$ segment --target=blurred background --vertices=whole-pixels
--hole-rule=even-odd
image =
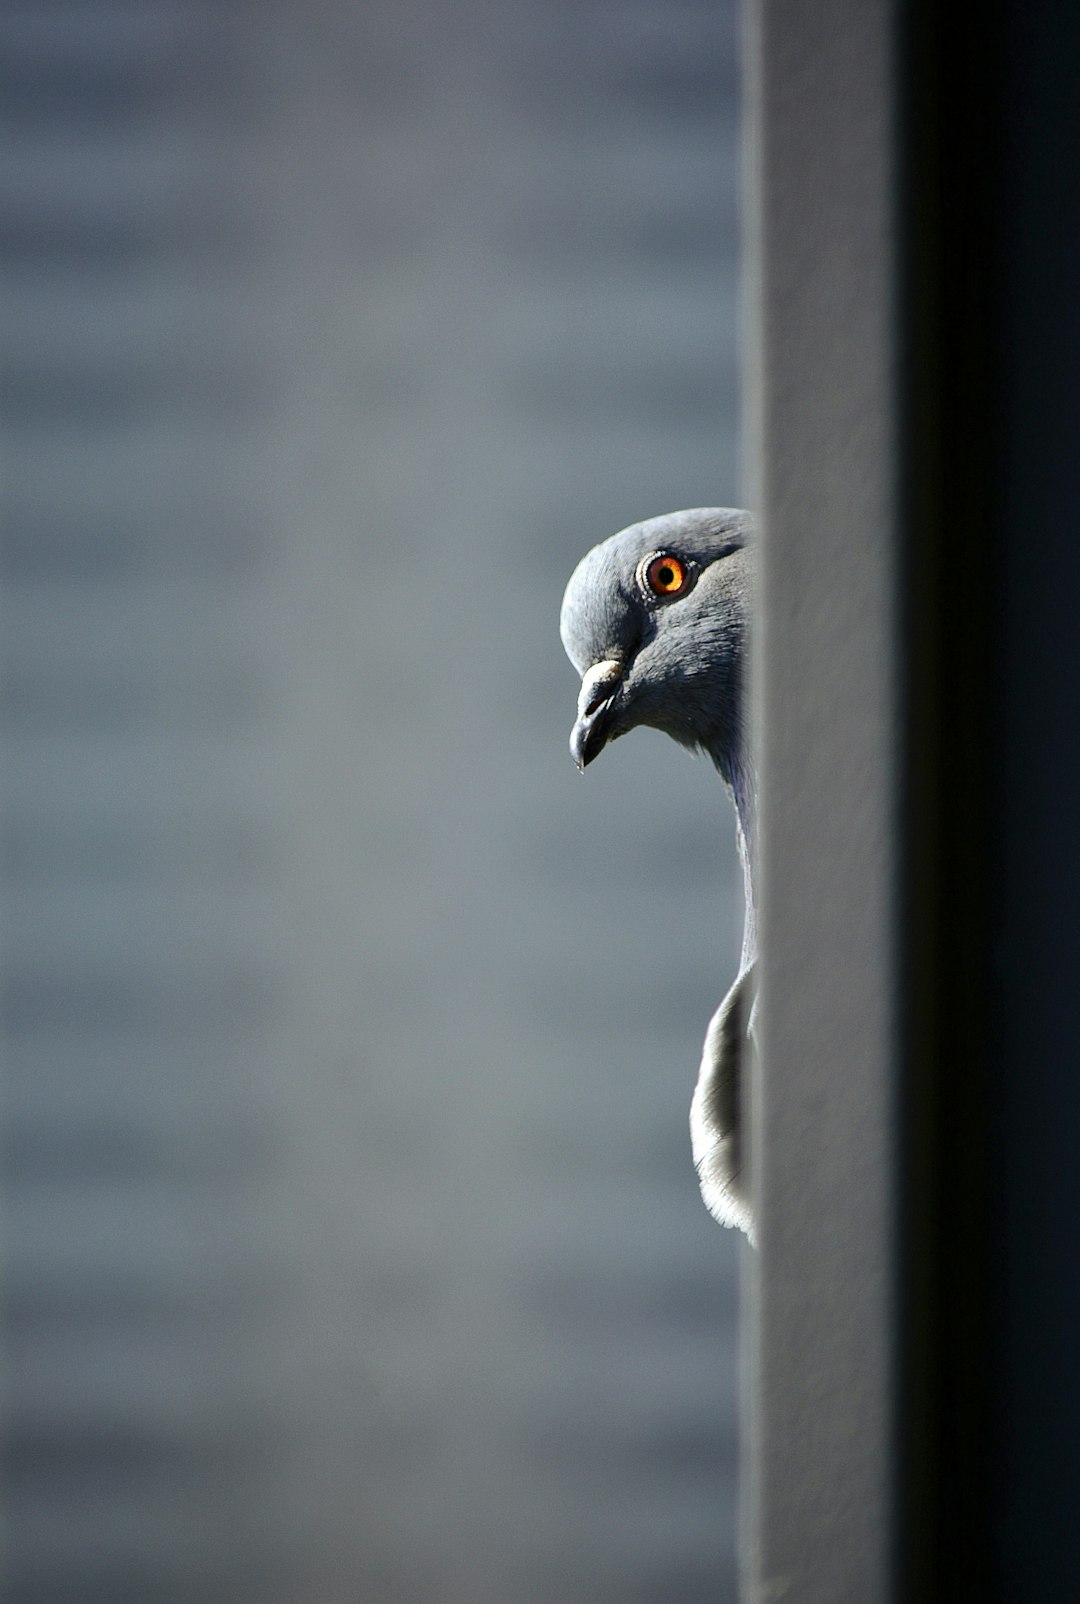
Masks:
[[[734,1592],[736,1240],[705,1215],[691,1165],[686,1116],[705,1024],[735,970],[742,915],[730,809],[712,769],[647,731],[617,745],[581,780],[566,751],[577,685],[557,638],[560,591],[583,550],[626,523],[679,506],[737,503],[738,46],[735,3],[710,0],[283,0],[261,5],[188,0],[9,0],[0,20],[0,262],[4,277],[2,635],[3,812],[2,1594],[12,1604],[710,1604]]]

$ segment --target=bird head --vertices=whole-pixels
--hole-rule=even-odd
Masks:
[[[582,677],[577,716],[569,742],[575,762],[583,770],[610,741],[641,725],[663,730],[686,747],[707,751],[729,783],[740,760],[742,737],[741,691],[752,582],[751,521],[747,513],[732,509],[695,509],[667,514],[629,527],[592,549],[577,566],[564,595],[559,629],[568,656]]]

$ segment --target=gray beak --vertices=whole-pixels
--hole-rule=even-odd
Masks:
[[[609,659],[592,666],[583,677],[578,703],[578,716],[570,736],[570,749],[572,757],[581,772],[596,757],[610,738],[613,719],[613,701],[622,682],[625,666],[621,660]]]

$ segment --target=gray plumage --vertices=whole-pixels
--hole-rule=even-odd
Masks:
[[[588,552],[572,575],[563,600],[559,630],[568,655],[583,680],[570,746],[575,760],[583,770],[609,742],[641,724],[663,730],[685,746],[708,753],[733,798],[744,877],[746,912],[741,961],[737,978],[709,1024],[691,1109],[692,1149],[705,1202],[718,1221],[752,1231],[746,1160],[756,978],[756,930],[753,867],[756,830],[756,785],[746,739],[743,690],[753,586],[753,546],[750,516],[736,509],[695,509],[664,515],[627,528]]]

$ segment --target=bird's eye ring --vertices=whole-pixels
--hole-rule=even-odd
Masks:
[[[641,566],[640,575],[643,589],[654,597],[665,599],[677,597],[687,589],[690,581],[690,570],[682,560],[670,553],[660,552],[645,559]]]

